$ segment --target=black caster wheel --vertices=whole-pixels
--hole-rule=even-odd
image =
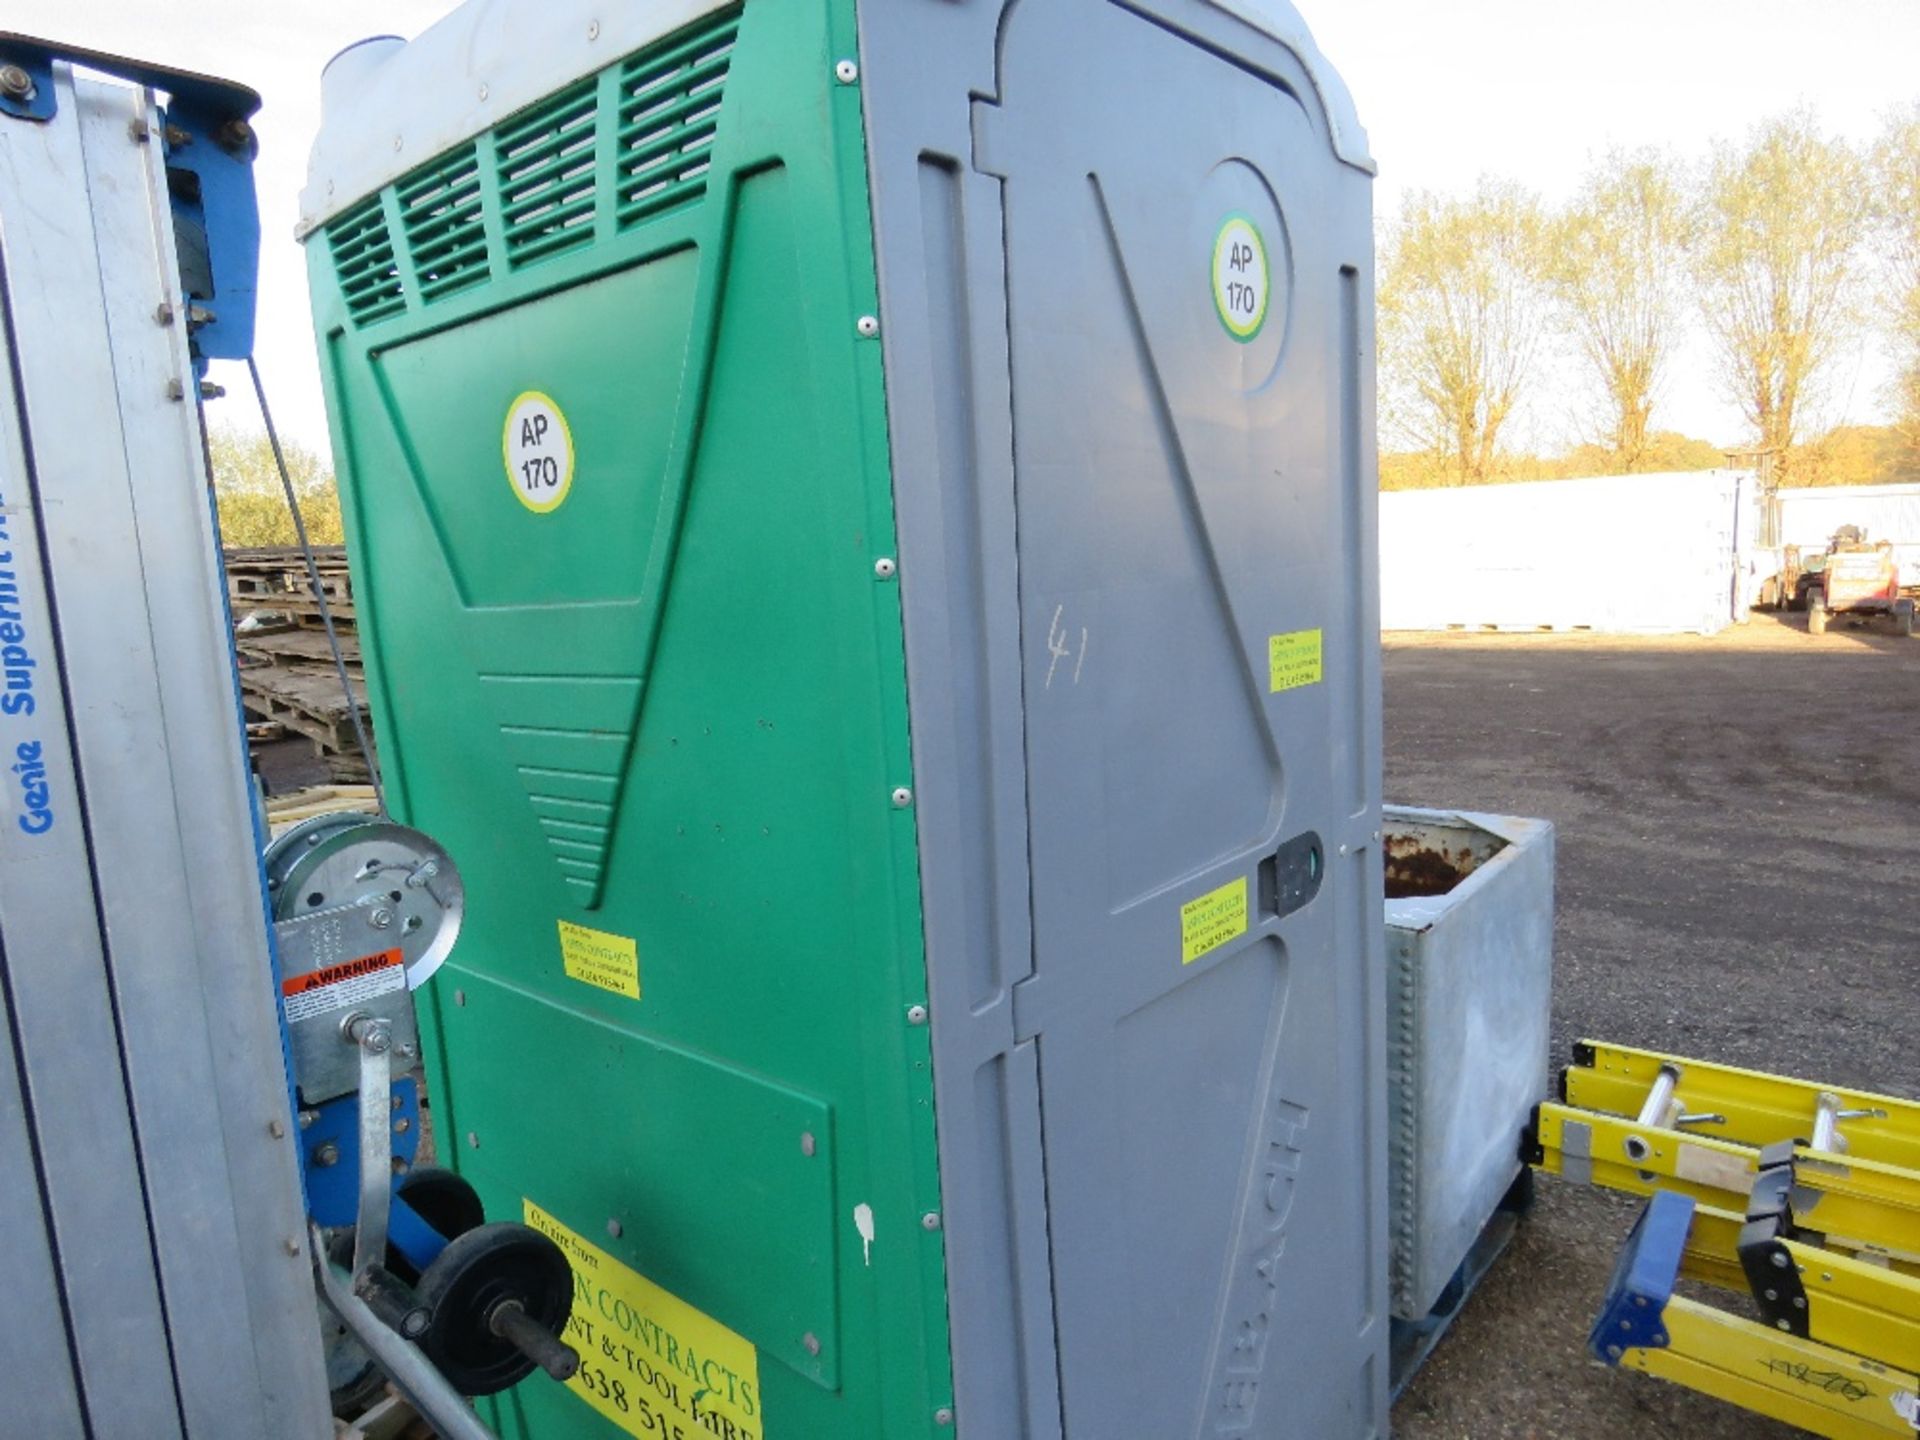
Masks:
[[[419,1343],[428,1357],[463,1395],[488,1396],[520,1382],[538,1365],[563,1380],[577,1368],[578,1356],[557,1339],[565,1326],[573,1298],[572,1273],[564,1253],[548,1236],[514,1221],[479,1225],[454,1238],[420,1277],[416,1296],[432,1317]]]

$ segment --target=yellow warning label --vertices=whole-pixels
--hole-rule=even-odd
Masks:
[[[633,999],[641,998],[636,941],[632,939],[561,920],[558,924],[559,940],[565,973],[572,978]]]
[[[1323,635],[1320,628],[1274,635],[1269,640],[1270,693],[1275,693],[1321,682],[1323,675]]]
[[[601,1251],[527,1199],[524,1203],[524,1222],[552,1238],[563,1249],[573,1270],[574,1299],[563,1337],[580,1353],[581,1365],[566,1387],[628,1433],[656,1440],[682,1436],[687,1440],[762,1440],[764,1432],[756,1351],[750,1342]]]
[[[1248,883],[1243,876],[1184,904],[1181,910],[1182,963],[1190,963],[1231,940],[1245,933],[1248,927]]]

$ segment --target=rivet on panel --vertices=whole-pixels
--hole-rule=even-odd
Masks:
[[[877,558],[874,564],[874,572],[879,579],[888,579],[893,577],[896,572],[896,562],[890,557],[884,557]]]
[[[587,29],[587,37],[590,42],[598,39],[601,32],[600,22],[596,19],[589,22]]]
[[[925,1005],[915,1004],[907,1007],[906,1016],[909,1024],[915,1026],[926,1025],[928,1017],[928,1011]]]
[[[857,64],[851,59],[842,59],[836,63],[834,71],[836,79],[842,84],[852,84],[858,77],[859,72]]]
[[[392,143],[392,147],[395,152],[399,152],[403,147],[403,136],[396,134],[393,139]]]
[[[489,98],[490,91],[488,85],[483,82],[478,86],[477,93],[477,97],[479,101],[484,102]]]
[[[476,1132],[469,1131],[467,1135],[467,1142],[471,1148],[479,1148],[480,1142]]]
[[[871,338],[878,335],[880,327],[878,317],[871,315],[863,315],[856,321],[856,330],[859,335],[865,338]]]
[[[926,1212],[921,1218],[922,1228],[930,1232],[936,1231],[941,1228],[941,1217],[938,1212]]]
[[[821,1352],[821,1343],[813,1333],[809,1332],[802,1336],[801,1341],[802,1346],[811,1356],[818,1356]]]
[[[467,1004],[467,1000],[464,989],[456,989],[454,993],[454,999],[456,1006],[463,1007]]]
[[[817,1142],[815,1136],[810,1132],[803,1132],[800,1138],[800,1149],[803,1156],[812,1157],[817,1153]]]
[[[941,1427],[952,1426],[954,1419],[954,1410],[950,1407],[940,1407],[935,1410],[933,1418],[936,1425]]]
[[[606,1230],[609,1236],[616,1239],[621,1237],[623,1233],[623,1223],[616,1217],[610,1217],[606,1223]]]
[[[275,1139],[284,1138],[287,1132],[284,1122],[278,1118],[270,1120],[267,1128],[270,1136]]]
[[[891,801],[894,807],[904,809],[912,803],[912,791],[906,787],[897,787],[891,793]]]

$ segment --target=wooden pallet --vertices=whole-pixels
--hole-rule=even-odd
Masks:
[[[332,654],[322,629],[288,625],[238,633],[235,644],[244,664],[271,665],[291,672],[336,675]],[[350,676],[356,680],[362,678],[363,670],[357,636],[351,632],[338,633],[342,656]]]
[[[298,547],[251,547],[226,550],[225,564],[230,601],[235,611],[266,610],[317,616],[320,611],[304,557]],[[352,618],[353,595],[344,546],[316,547],[314,559],[321,594],[325,597],[330,612],[342,619]]]
[[[262,719],[277,722],[315,742],[322,754],[329,755],[357,749],[357,740],[347,699],[333,675],[292,672],[273,665],[242,667],[239,677],[244,708]],[[364,683],[353,683],[353,699],[364,717],[367,711]]]

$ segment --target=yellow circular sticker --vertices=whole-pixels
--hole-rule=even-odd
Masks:
[[[530,511],[549,514],[567,499],[573,475],[574,455],[570,432],[560,408],[549,396],[536,390],[521,393],[510,406],[503,433],[503,454],[506,473],[515,497]]]
[[[1266,317],[1270,283],[1266,246],[1258,230],[1245,215],[1230,214],[1218,228],[1212,254],[1212,290],[1217,314],[1226,331],[1239,343],[1249,342],[1259,333]]]

